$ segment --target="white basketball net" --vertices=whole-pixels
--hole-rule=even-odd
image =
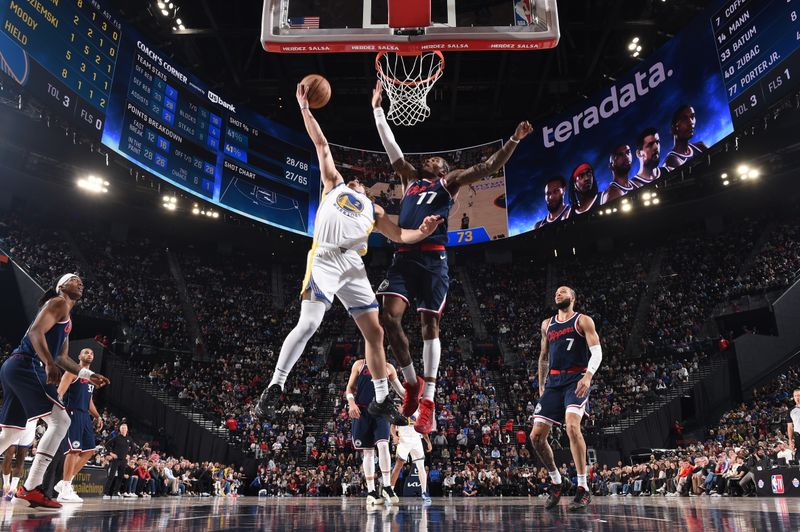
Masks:
[[[390,105],[387,118],[397,125],[412,126],[426,119],[431,112],[427,102],[427,96],[435,83],[442,75],[444,70],[444,58],[441,52],[437,51],[425,52],[420,55],[402,55],[391,52],[380,52],[376,59],[376,69],[384,90],[389,99]]]

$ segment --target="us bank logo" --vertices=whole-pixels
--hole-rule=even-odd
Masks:
[[[346,192],[342,192],[336,199],[336,205],[340,211],[347,216],[354,218],[360,215],[364,210],[364,202],[352,193]]]
[[[29,61],[26,52],[15,43],[4,33],[0,31],[0,71],[9,76],[20,85],[26,85],[29,75]]]

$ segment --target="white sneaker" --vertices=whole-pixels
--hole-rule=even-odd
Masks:
[[[60,493],[61,493],[63,488],[65,484],[65,482],[64,480],[60,480],[53,488],[55,492]]]
[[[103,495],[102,499],[105,500],[110,500],[112,497],[108,495]]]
[[[59,495],[57,499],[58,502],[67,503],[82,503],[83,499],[75,493],[73,489],[64,489]]]

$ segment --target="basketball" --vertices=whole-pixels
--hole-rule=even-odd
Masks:
[[[316,74],[310,74],[302,79],[301,84],[307,88],[307,96],[310,108],[317,109],[324,107],[329,102],[331,95],[331,86],[327,79],[320,75]]]

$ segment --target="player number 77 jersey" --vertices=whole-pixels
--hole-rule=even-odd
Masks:
[[[401,203],[398,226],[405,229],[417,229],[427,216],[437,215],[443,218],[444,222],[437,227],[433,234],[419,244],[437,244],[446,245],[448,241],[448,231],[447,224],[451,208],[454,202],[452,197],[446,187],[444,180],[429,181],[424,179],[418,179],[409,183],[405,191],[404,197]]]

